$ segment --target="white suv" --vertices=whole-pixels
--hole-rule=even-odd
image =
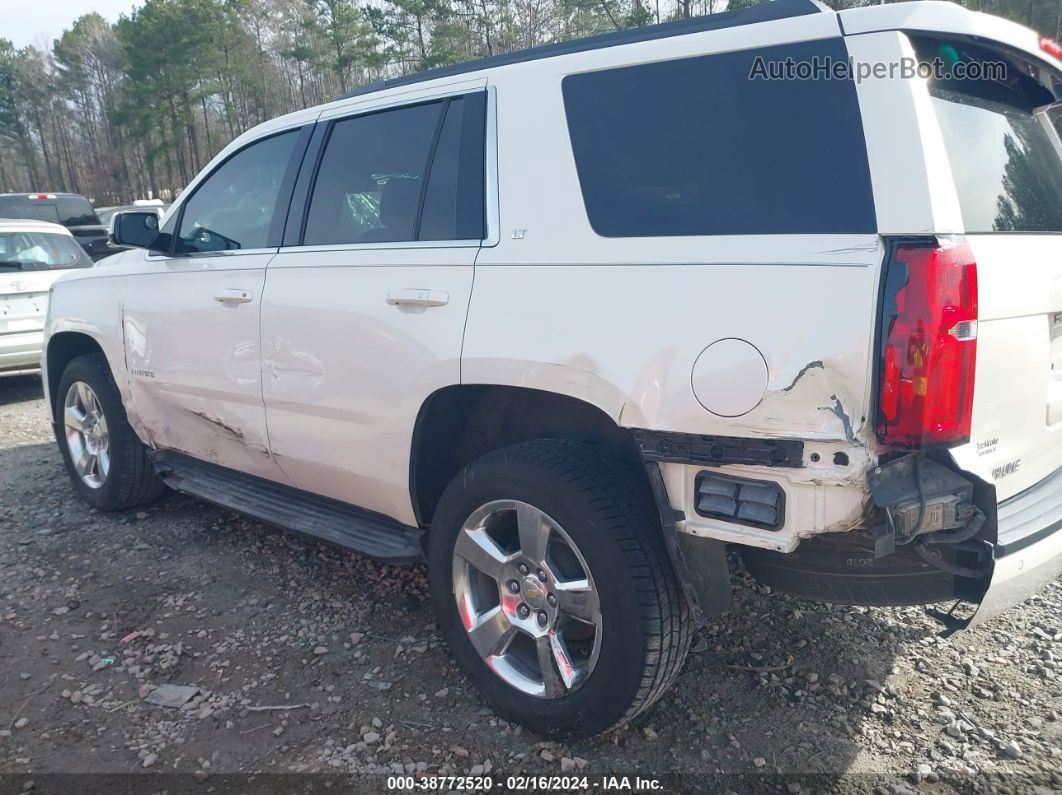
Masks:
[[[832,13],[811,0],[781,0],[745,10],[546,47],[390,81],[251,129],[216,157],[160,222],[152,212],[117,215],[114,242],[143,245],[58,281],[51,301],[44,378],[66,464],[81,496],[99,510],[130,508],[169,487],[389,562],[427,559],[439,627],[457,660],[502,715],[540,731],[568,736],[601,732],[647,708],[677,677],[696,623],[728,606],[727,544],[739,545],[754,576],[783,590],[832,602],[894,605],[967,599],[980,622],[1027,595],[1062,570],[1062,166],[1058,110],[1062,76],[1059,46],[1017,25],[942,2],[901,3]],[[951,629],[971,622],[962,611],[943,616]]]

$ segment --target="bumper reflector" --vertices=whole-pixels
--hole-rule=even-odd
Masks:
[[[705,471],[698,474],[696,480],[696,512],[702,516],[755,527],[774,530],[781,528],[784,522],[785,492],[777,483],[734,477]]]

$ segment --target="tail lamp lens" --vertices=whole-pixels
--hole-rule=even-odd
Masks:
[[[1056,58],[1062,60],[1062,45],[1051,39],[1042,36],[1039,41],[1041,49]]]
[[[977,277],[975,259],[966,242],[932,240],[924,244],[898,244],[887,263],[885,297],[882,317],[880,389],[877,434],[880,442],[889,447],[905,449],[962,444],[969,441],[974,387],[977,328]]]

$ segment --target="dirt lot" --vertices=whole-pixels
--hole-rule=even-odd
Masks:
[[[649,714],[606,738],[569,744],[551,743],[497,719],[452,664],[435,633],[423,567],[391,568],[179,496],[170,496],[145,511],[99,515],[75,499],[52,440],[36,378],[0,379],[0,774],[0,790],[62,791],[49,772],[141,773],[138,791],[161,773],[182,772],[204,789],[234,772],[359,774],[422,771],[461,774],[560,774],[665,776],[669,789],[774,787],[782,791],[952,789],[1062,790],[1062,592],[1058,584],[989,626],[945,642],[920,609],[864,609],[804,603],[760,588],[739,572],[734,610],[700,636],[678,685]],[[180,710],[143,702],[153,687],[168,683],[197,686],[201,693]],[[314,777],[285,778],[288,791]]]

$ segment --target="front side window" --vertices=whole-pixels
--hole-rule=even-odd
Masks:
[[[876,221],[863,128],[854,83],[851,79],[768,80],[754,70],[758,62],[845,62],[848,50],[840,39],[825,40],[667,61],[567,76],[563,81],[563,96],[574,156],[589,223],[599,235],[610,237],[766,234],[832,234],[876,232]]]
[[[262,140],[243,149],[227,160],[200,185],[183,207],[178,238],[175,249],[176,253],[189,253],[264,248],[268,246],[269,232],[277,205],[283,179],[298,137],[297,131],[291,131]]]
[[[480,239],[483,235],[483,153],[482,134],[484,98],[471,95],[363,115],[335,122],[322,155],[309,206],[303,240],[303,245],[327,245],[438,240]]]

